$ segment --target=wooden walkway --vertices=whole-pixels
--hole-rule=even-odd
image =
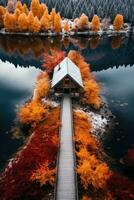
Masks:
[[[59,162],[57,178],[57,179],[56,200],[75,200],[76,198],[75,172],[74,165],[75,167],[74,158],[73,139],[72,115],[72,111],[71,98],[67,95],[66,95],[63,97],[61,119],[62,124],[61,129],[60,143]]]

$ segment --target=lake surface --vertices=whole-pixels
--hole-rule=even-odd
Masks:
[[[8,160],[24,142],[23,138],[17,139],[12,139],[11,129],[15,126],[15,121],[17,108],[30,98],[32,94],[37,75],[40,71],[44,53],[49,51],[53,47],[59,50],[64,50],[67,52],[72,49],[79,50],[91,66],[91,68],[95,75],[97,80],[102,84],[102,95],[107,99],[109,107],[112,112],[116,117],[116,126],[111,132],[105,136],[103,144],[106,153],[113,158],[119,160],[123,157],[134,142],[134,104],[133,106],[134,98],[134,36],[127,37],[121,36],[105,38],[96,37],[92,38],[65,38],[64,41],[61,37],[55,38],[30,38],[26,37],[22,38],[19,35],[18,37],[0,36],[0,169],[2,169]]]

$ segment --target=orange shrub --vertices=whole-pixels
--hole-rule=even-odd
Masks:
[[[18,18],[18,26],[20,31],[26,31],[28,28],[28,24],[27,15],[24,13],[20,14],[20,16]]]
[[[50,82],[48,74],[46,72],[42,72],[39,79],[37,81],[34,94],[33,97],[33,99],[37,101],[38,99],[38,101],[42,99],[41,98],[45,97],[47,95],[50,88]]]
[[[96,15],[94,15],[91,23],[92,23],[92,30],[94,31],[98,31],[100,28],[100,20],[98,16]]]
[[[35,181],[39,182],[41,186],[48,184],[53,186],[55,181],[55,175],[56,169],[50,169],[48,166],[48,162],[47,162],[42,165],[34,172],[33,173],[30,179],[33,181]]]
[[[88,17],[84,14],[82,14],[77,23],[78,29],[80,30],[89,29],[89,22]]]
[[[122,29],[124,24],[124,22],[123,15],[117,14],[114,20],[113,24],[114,30],[118,31]]]
[[[77,172],[78,173],[80,177],[81,183],[85,190],[87,190],[90,185],[91,187],[91,185],[96,189],[103,189],[105,190],[107,185],[107,181],[109,180],[111,173],[106,163],[104,163],[99,159],[99,155],[97,151],[98,149],[99,151],[99,145],[96,140],[91,134],[91,125],[88,119],[86,114],[84,112],[76,111],[74,113],[74,129],[76,146],[78,150],[76,153],[77,157],[78,157]],[[81,137],[78,136],[80,135]]]
[[[20,107],[18,114],[18,117],[20,121],[21,122],[25,124],[29,124],[36,123],[36,124],[44,119],[44,117],[48,114],[49,108],[48,106],[41,103],[37,101],[36,101],[32,100],[34,101],[29,102],[24,105]]]
[[[97,148],[97,144],[96,140],[91,134],[92,127],[91,124],[88,119],[86,114],[85,114],[81,112],[78,111],[74,112],[74,124],[75,124],[74,128],[75,138],[76,144],[82,148],[85,147],[90,149],[91,150],[95,150]]]
[[[88,188],[88,185],[89,187],[92,183],[92,176],[93,172],[92,168],[91,163],[86,160],[85,159],[82,163],[77,166],[77,172],[80,176],[81,183],[85,190],[89,189]]]
[[[88,80],[84,82],[84,97],[86,98],[86,102],[89,104],[91,104],[95,109],[96,107],[96,109],[100,107],[101,101],[99,94],[100,94],[100,88],[98,84],[93,80]]]
[[[105,163],[101,163],[97,165],[96,166],[96,167],[93,174],[92,179],[92,185],[97,189],[102,188],[100,189],[105,189],[107,184],[107,182],[109,179],[111,174],[110,173],[108,165]]]

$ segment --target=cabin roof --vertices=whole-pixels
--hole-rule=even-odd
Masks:
[[[52,85],[50,86],[53,88],[62,80],[67,76],[68,76],[81,87],[83,88],[83,84],[81,74],[79,69],[67,56],[62,62],[57,65],[54,69],[52,81]]]

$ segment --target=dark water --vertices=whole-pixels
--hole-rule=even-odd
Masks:
[[[21,139],[12,139],[12,137],[11,128],[14,127],[14,121],[16,117],[16,112],[18,107],[31,97],[33,88],[36,77],[36,76],[39,72],[39,70],[35,68],[31,67],[29,68],[25,68],[18,66],[16,67],[8,62],[5,63],[0,60],[0,168],[2,168],[13,153],[16,152],[17,148],[23,144],[23,140]]]
[[[134,37],[128,37],[120,36],[108,38],[107,37],[103,38],[98,37],[92,38],[65,38],[64,41],[61,37],[55,38],[30,38],[26,37],[24,38],[18,37],[0,36],[0,168],[3,168],[6,162],[17,150],[23,143],[23,139],[12,139],[11,129],[14,125],[14,121],[16,114],[17,107],[22,104],[31,97],[36,77],[41,67],[44,52],[48,52],[53,47],[58,50],[64,50],[67,52],[71,49],[79,50],[85,58],[88,63],[90,63],[92,71],[94,71],[96,78],[102,85],[102,94],[107,100],[111,111],[116,117],[116,127],[112,130],[110,134],[107,134],[104,140],[104,148],[107,154],[116,159],[122,158],[134,142],[134,64]]]

